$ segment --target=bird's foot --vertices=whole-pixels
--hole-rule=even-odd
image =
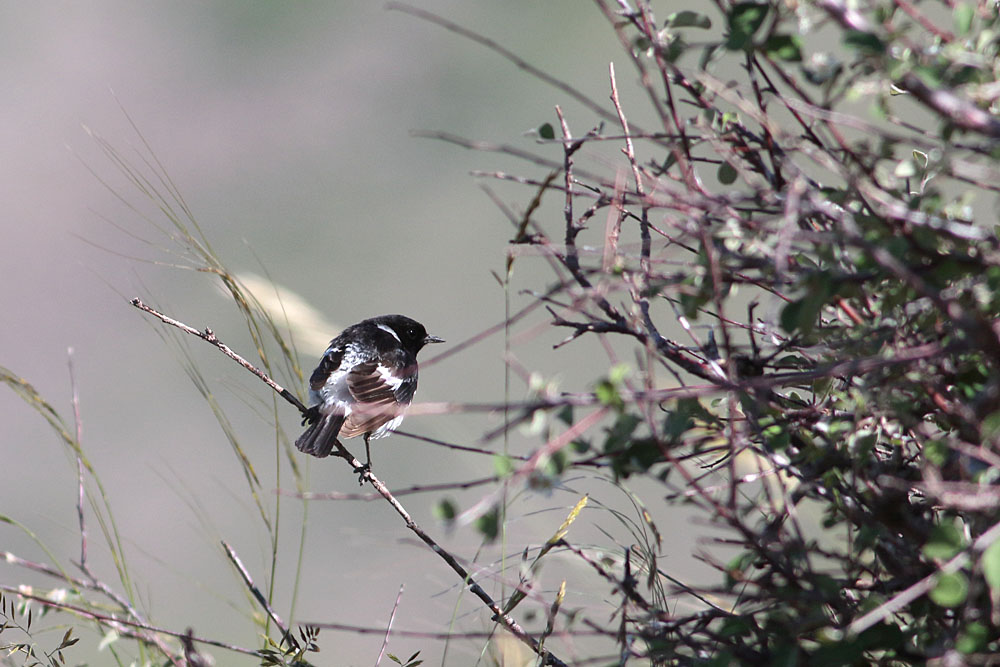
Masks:
[[[302,424],[303,426],[315,424],[320,418],[319,406],[312,406],[302,413]]]
[[[359,486],[363,486],[364,483],[371,472],[371,467],[370,463],[366,463],[359,466],[354,467],[354,472],[359,475]]]

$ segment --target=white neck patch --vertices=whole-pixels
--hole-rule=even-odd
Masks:
[[[401,343],[401,340],[397,334],[392,328],[387,325],[381,323],[376,326],[380,329],[388,333],[399,342]]]

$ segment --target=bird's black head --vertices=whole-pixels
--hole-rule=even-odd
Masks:
[[[429,343],[440,343],[445,341],[441,338],[427,334],[425,327],[417,321],[402,315],[394,314],[374,318],[370,321],[377,326],[388,327],[395,333],[403,347],[411,351],[415,354],[425,345]]]

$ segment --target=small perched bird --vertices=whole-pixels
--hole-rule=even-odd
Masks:
[[[333,339],[310,378],[310,407],[303,420],[310,425],[295,443],[299,450],[317,457],[325,457],[330,454],[338,437],[351,438],[363,434],[370,468],[369,438],[380,438],[397,428],[403,419],[403,412],[415,393],[418,377],[417,353],[427,344],[445,342],[440,338],[427,334],[423,325],[403,315],[386,315],[365,320],[349,327]]]

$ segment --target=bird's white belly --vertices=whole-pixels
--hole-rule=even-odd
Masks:
[[[384,437],[396,429],[400,425],[403,420],[404,415],[400,414],[391,420],[387,422],[371,433],[370,438],[373,439]]]

